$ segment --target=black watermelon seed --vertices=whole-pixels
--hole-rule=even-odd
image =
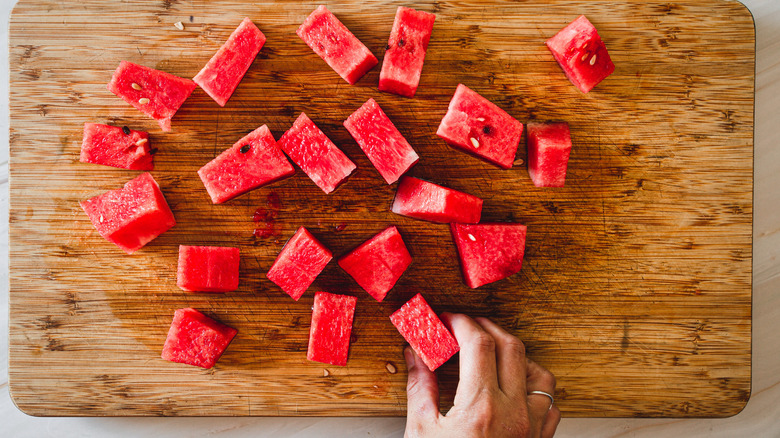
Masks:
[[[490,134],[491,130],[489,126],[485,125],[482,130],[484,134]]]
[[[247,153],[250,149],[250,145],[248,144],[246,144],[242,146],[241,145],[240,152],[243,154]]]
[[[126,135],[130,135],[131,131],[130,130],[127,126],[123,126],[122,129],[123,133]]]

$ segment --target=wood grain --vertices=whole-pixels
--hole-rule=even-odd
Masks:
[[[524,339],[532,358],[553,371],[559,381],[556,401],[566,416],[728,416],[738,412],[750,396],[753,127],[755,40],[752,17],[740,3],[703,0],[676,2],[527,2],[443,1],[404,4],[438,14],[418,94],[412,100],[377,92],[378,68],[350,87],[293,34],[315,3],[212,1],[41,2],[21,0],[11,18],[10,390],[17,405],[29,414],[42,415],[405,415],[403,342],[386,317],[418,291],[438,310],[489,316]],[[390,214],[394,187],[385,184],[340,123],[370,97],[374,97],[422,157],[411,174],[483,197],[485,221],[517,220],[530,228],[522,273],[474,291],[463,285],[448,228]],[[295,303],[263,276],[287,238],[303,224],[339,256],[391,223],[399,227],[413,256],[413,264],[384,302],[376,303],[332,262],[312,287],[359,297],[349,364],[344,368],[305,361],[312,292]],[[77,202],[121,185],[137,173],[78,163],[81,129],[85,120],[149,130],[157,153],[155,175],[179,224],[131,257],[97,235]],[[195,171],[249,130],[266,123],[278,138],[303,110],[359,165],[346,184],[327,197],[300,170],[294,177],[218,206],[212,205]],[[448,148],[434,133],[457,84],[463,82],[522,120],[567,120],[575,142],[565,189],[535,189],[523,164],[505,172]],[[156,125],[104,88],[119,60],[126,59],[186,77],[195,75],[245,15],[251,17],[269,40],[225,109],[197,89],[173,120],[173,132],[162,134]],[[582,12],[598,27],[618,69],[589,95],[580,94],[562,74],[543,42]],[[175,308],[193,306],[238,329],[240,333],[216,367],[207,371],[163,361],[158,355]],[[220,296],[187,294],[175,287],[177,244],[226,244],[242,248],[241,285],[237,292]],[[398,4],[373,1],[331,4],[331,10],[380,57]],[[252,214],[273,191],[281,197],[279,239],[254,239]],[[457,380],[457,362],[452,360],[439,371],[444,409],[449,408]],[[386,362],[397,365],[399,373],[387,373]]]

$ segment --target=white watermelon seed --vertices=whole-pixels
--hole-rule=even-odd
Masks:
[[[392,363],[388,362],[387,364],[386,362],[386,367],[387,371],[391,374],[395,374],[397,371],[397,369]]]
[[[138,103],[144,105],[149,103],[151,101],[147,98],[142,98],[138,100]]]
[[[174,26],[179,30],[184,30],[184,26],[181,21],[174,23]]]
[[[142,90],[142,87],[138,84],[133,82],[131,85],[131,86],[134,90],[138,90],[138,91]]]
[[[145,138],[141,138],[143,139],[139,139],[136,143],[135,142],[136,146],[140,146],[144,144],[149,140]]]
[[[581,61],[585,61],[587,59],[588,55],[588,53],[587,53],[583,54],[583,55],[581,59]]]
[[[472,137],[471,136],[470,141],[474,148],[479,148],[480,145],[478,140],[476,138]]]
[[[589,63],[592,67],[595,64],[596,60],[596,55],[594,54],[592,58],[591,58]]]
[[[476,119],[477,121],[484,122],[485,120],[485,118],[481,117],[480,117]]]
[[[472,241],[476,241],[475,235],[474,237],[472,234],[468,234],[468,238]]]
[[[104,222],[104,218],[102,214],[101,214],[99,218],[99,222],[102,223]]]
[[[327,369],[323,369],[323,375],[324,377],[328,377],[330,373],[329,372]]]

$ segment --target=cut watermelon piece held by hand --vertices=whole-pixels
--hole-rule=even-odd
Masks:
[[[158,121],[162,131],[171,131],[171,119],[195,88],[196,84],[191,80],[183,78],[151,68],[126,61],[121,61],[108,84],[108,90],[115,94],[140,111]]]
[[[390,320],[430,370],[434,371],[448,360],[460,350],[458,342],[442,322],[421,294],[417,294],[390,316]]]
[[[614,72],[615,68],[604,43],[596,29],[586,17],[582,15],[568,25],[545,43],[570,81],[583,93],[587,93],[607,77]]]

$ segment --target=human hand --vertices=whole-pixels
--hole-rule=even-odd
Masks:
[[[552,373],[526,357],[523,342],[486,318],[471,319],[467,315],[443,313],[440,318],[451,330],[460,345],[460,379],[452,408],[443,416],[439,409],[439,390],[436,376],[409,346],[404,352],[408,370],[407,396],[408,402],[405,438],[471,438],[475,437],[504,438],[552,438],[561,417],[560,412],[547,396],[529,393],[536,390],[554,395],[555,379]]]

